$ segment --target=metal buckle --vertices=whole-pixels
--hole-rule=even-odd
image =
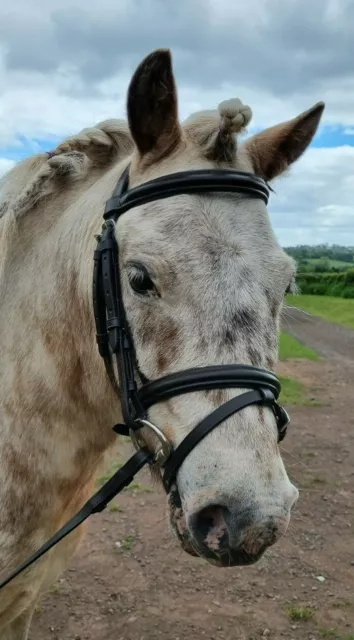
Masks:
[[[161,466],[163,466],[171,456],[173,449],[170,443],[162,431],[152,423],[145,419],[141,418],[134,421],[142,426],[139,428],[147,428],[151,430],[157,438],[161,446],[158,449],[154,456],[153,462]],[[147,446],[140,433],[140,429],[135,431],[135,430],[130,429],[130,436],[135,449],[138,451]]]

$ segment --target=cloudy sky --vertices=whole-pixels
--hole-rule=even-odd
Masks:
[[[269,209],[277,236],[283,245],[303,243],[335,242],[354,245],[354,0],[248,0],[242,3],[235,0],[18,0],[0,4],[0,174],[18,160],[40,150],[48,150],[64,137],[105,118],[125,116],[126,91],[131,75],[142,58],[156,48],[167,47],[172,51],[179,94],[181,119],[196,110],[215,107],[224,99],[239,97],[253,108],[254,117],[249,133],[294,116],[322,99],[327,103],[321,126],[310,148],[287,176],[274,184],[277,193],[272,199]]]

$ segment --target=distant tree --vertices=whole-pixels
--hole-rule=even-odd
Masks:
[[[300,264],[305,265],[305,261],[316,259],[323,259],[339,261],[350,265],[354,263],[354,247],[334,244],[333,245],[323,244],[317,245],[299,245],[292,247],[285,247],[284,250]]]

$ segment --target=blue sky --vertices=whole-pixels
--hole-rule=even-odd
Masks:
[[[312,143],[313,147],[333,148],[347,145],[354,146],[354,126],[352,130],[348,127],[343,127],[340,126],[336,127],[327,127],[316,136]]]
[[[29,139],[23,135],[17,134],[15,144],[4,145],[0,147],[0,153],[2,158],[17,161],[24,159],[34,153],[49,151],[61,142],[61,136],[52,136],[44,138],[37,138]],[[334,148],[348,145],[354,147],[354,126],[352,130],[348,127],[336,127],[328,126],[319,132],[315,137],[311,146],[317,148]],[[71,133],[69,129],[68,134]]]
[[[40,150],[49,150],[65,137],[105,119],[125,117],[126,92],[131,75],[142,58],[157,47],[171,48],[177,81],[181,119],[200,109],[214,109],[222,100],[237,97],[252,107],[254,113],[249,134],[293,117],[322,100],[327,104],[320,127],[310,147],[286,176],[279,179],[269,209],[274,228],[282,244],[327,242],[354,243],[354,4],[348,0],[307,0],[250,0],[243,4],[228,0],[180,0],[178,4],[153,0],[101,0],[99,4],[76,0],[48,0],[44,5],[37,0],[17,0],[15,7],[0,5],[0,174],[10,168],[14,162]]]
[[[60,138],[35,139],[29,139],[20,134],[16,137],[15,144],[4,145],[0,149],[2,157],[10,160],[19,161],[35,153],[47,151],[56,146],[60,140]]]

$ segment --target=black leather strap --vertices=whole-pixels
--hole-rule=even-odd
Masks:
[[[134,375],[136,358],[123,303],[118,261],[119,260],[118,247],[115,236],[114,222],[109,220],[103,225],[102,234],[98,237],[97,247],[94,253],[93,291],[93,301],[96,329],[96,338],[100,354],[103,358],[108,376],[115,391],[120,398],[122,411],[123,419],[129,429],[137,429],[135,418],[144,416],[144,411],[137,392],[137,387]],[[117,368],[120,385],[119,387],[114,374],[113,357],[116,358]]]
[[[248,197],[255,197],[263,200],[267,205],[269,197],[269,189],[264,180],[250,173],[228,169],[215,169],[187,171],[170,174],[144,183],[128,190],[129,170],[129,165],[122,174],[112,198],[107,201],[104,214],[105,219],[112,218],[116,219],[131,208],[156,200],[182,194],[190,194],[204,192],[229,192],[246,193]]]
[[[272,401],[269,395],[267,398],[261,390],[254,390],[242,394],[233,398],[219,407],[210,414],[195,427],[192,430],[175,450],[166,465],[163,480],[164,487],[167,493],[169,492],[180,467],[188,455],[202,439],[203,439],[216,427],[222,422],[240,410],[253,404],[265,404]]]
[[[104,298],[104,291],[102,285],[102,252],[101,247],[102,237],[98,235],[98,247],[94,253],[93,284],[92,290],[94,314],[96,326],[96,339],[100,355],[105,359],[109,354],[109,340],[106,323],[106,306]]]
[[[218,365],[193,368],[174,373],[148,383],[140,388],[138,392],[140,400],[146,410],[153,405],[164,400],[181,394],[205,390],[225,388],[256,389],[266,388],[271,392],[276,400],[280,394],[280,384],[275,375],[271,372],[247,365],[232,365]]]

